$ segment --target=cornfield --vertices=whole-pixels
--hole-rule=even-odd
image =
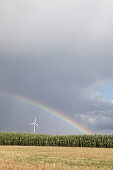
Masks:
[[[23,133],[5,132],[0,132],[0,145],[13,145],[30,146],[56,146],[73,147],[91,147],[108,148],[113,148],[113,134],[111,135],[62,135],[64,136],[58,135],[47,135],[39,134]]]

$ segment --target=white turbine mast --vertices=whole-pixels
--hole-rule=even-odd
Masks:
[[[36,117],[33,123],[30,124],[33,125],[34,125],[34,135],[36,132],[36,125],[39,129],[40,128],[38,124],[36,122]]]

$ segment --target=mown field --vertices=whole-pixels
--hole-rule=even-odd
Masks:
[[[113,168],[113,149],[111,148],[89,148],[83,147],[85,148],[79,147],[59,147],[53,146],[55,147],[45,146],[0,146],[0,170],[6,170],[4,169],[11,170],[61,170],[66,170],[70,169],[77,170],[95,170],[99,169],[104,170],[108,170],[106,169],[112,170]]]

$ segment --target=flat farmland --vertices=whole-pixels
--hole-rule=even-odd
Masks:
[[[50,147],[24,146],[0,146],[0,170],[6,170],[4,169],[11,170],[37,170],[64,170],[68,169],[79,170],[94,170],[98,169],[105,170],[109,169],[109,170],[113,169],[113,149],[111,148],[87,148],[67,147]]]

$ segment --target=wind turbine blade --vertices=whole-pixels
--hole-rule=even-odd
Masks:
[[[34,124],[39,128],[40,128],[38,124]]]
[[[29,123],[29,125],[33,125],[35,123]]]

